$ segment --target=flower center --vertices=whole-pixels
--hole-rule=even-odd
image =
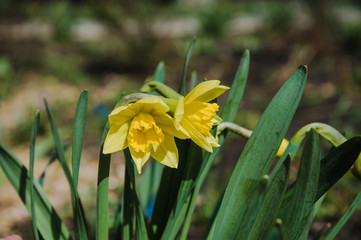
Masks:
[[[208,103],[196,101],[194,101],[190,104],[186,104],[184,107],[184,118],[185,116],[189,122],[201,133],[206,136],[210,136],[210,131],[212,128],[214,124],[211,120],[216,116],[216,112],[217,112],[219,108],[218,104],[214,103]]]
[[[149,114],[140,112],[139,114],[134,117],[131,123],[127,138],[128,140],[128,145],[133,148],[136,152],[148,152],[151,145],[157,146],[164,141],[164,135],[161,129],[157,126],[155,121],[153,117]]]

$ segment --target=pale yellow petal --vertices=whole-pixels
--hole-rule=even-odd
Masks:
[[[206,141],[213,147],[219,147],[220,145],[218,143],[217,137],[216,139],[213,135],[208,136],[206,137]]]
[[[131,104],[127,106],[123,106],[115,108],[109,115],[109,123],[111,124],[115,124],[122,125],[123,123],[128,121],[135,116],[138,112],[138,110],[133,106],[132,105],[134,104]]]
[[[148,97],[140,100],[136,103],[140,107],[139,111],[144,112],[151,113],[155,111],[166,112],[170,111],[169,110],[169,107],[162,101],[160,97],[156,96],[152,97]]]
[[[210,81],[205,81],[197,85],[190,93],[185,96],[185,100],[184,101],[186,104],[194,101],[207,102],[208,102],[216,98],[225,92],[225,91],[230,88],[222,85],[221,86],[219,80],[208,80]]]
[[[191,123],[186,120],[182,121],[182,123],[183,126],[187,131],[190,136],[192,141],[205,150],[209,152],[211,152],[213,151],[212,146],[207,140],[207,138],[198,131],[197,130]]]
[[[103,153],[106,154],[116,152],[125,149],[127,146],[127,136],[129,129],[130,125],[130,121],[120,125],[115,124],[111,125],[110,129],[104,142]]]
[[[159,145],[156,149],[152,150],[151,155],[153,158],[162,164],[172,168],[177,168],[178,166],[178,150],[174,140],[174,137],[170,135],[166,134],[164,142]]]
[[[150,152],[138,152],[134,151],[132,147],[129,147],[130,152],[133,160],[136,166],[138,174],[139,172],[139,175],[142,171],[142,168],[146,162],[147,162],[150,157]]]
[[[178,101],[178,103],[176,109],[174,113],[174,121],[176,128],[179,128],[181,120],[182,120],[184,113],[184,97],[181,97]]]
[[[156,112],[157,113],[153,113],[153,116],[157,125],[162,129],[162,131],[166,133],[174,136],[181,139],[186,139],[191,137],[185,132],[181,132],[183,131],[176,129],[173,118],[171,118],[168,114],[164,113]]]
[[[215,115],[211,121],[214,125],[217,125],[222,122],[222,119],[217,115]]]

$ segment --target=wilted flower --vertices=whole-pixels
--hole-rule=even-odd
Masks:
[[[188,94],[184,97],[182,97],[178,100],[178,104],[174,113],[175,124],[178,130],[187,132],[192,140],[199,146],[209,152],[212,152],[212,147],[217,147],[219,145],[216,139],[211,135],[210,131],[214,125],[219,123],[222,119],[216,114],[219,109],[218,103],[207,103],[216,98],[226,91],[228,87],[220,85],[220,81],[216,80],[204,81],[198,85]]]
[[[167,114],[169,107],[162,101],[160,97],[147,97],[133,103],[123,106],[116,107],[109,116],[110,129],[104,143],[103,153],[106,154],[119,151],[129,147],[130,153],[137,167],[138,173],[141,173],[142,167],[151,156],[162,164],[176,169],[178,165],[178,150],[174,140],[174,136],[185,139],[186,135],[181,133],[175,128],[173,119]]]

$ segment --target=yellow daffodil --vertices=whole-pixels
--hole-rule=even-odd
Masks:
[[[169,107],[162,101],[160,97],[146,97],[134,103],[131,103],[125,106],[121,106],[117,107],[110,113],[109,118],[110,129],[104,143],[103,153],[106,154],[119,151],[129,147],[131,155],[136,165],[138,173],[141,173],[142,168],[149,158],[151,156],[162,164],[176,169],[178,165],[178,150],[174,140],[174,136],[184,139],[188,137],[178,131],[175,127],[173,118],[168,115]]]
[[[175,125],[178,130],[188,133],[193,142],[207,151],[212,152],[212,147],[218,147],[219,145],[216,139],[211,135],[210,131],[214,125],[219,123],[222,120],[216,114],[219,109],[218,103],[207,103],[216,98],[226,91],[228,87],[220,85],[220,81],[216,80],[204,81],[198,85],[188,94],[184,97],[180,98],[174,113]]]

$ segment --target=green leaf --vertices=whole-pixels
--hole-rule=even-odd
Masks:
[[[282,168],[279,168],[277,172],[273,172],[274,177],[269,178],[271,179],[269,186],[267,188],[266,194],[252,226],[248,234],[247,239],[265,239],[266,235],[272,224],[277,216],[278,211],[281,206],[281,201],[287,186],[288,181],[291,168],[291,160],[289,154],[288,157],[284,162]]]
[[[57,159],[58,159],[58,156],[56,150],[49,158],[48,162],[39,178],[39,182],[40,186],[43,186],[44,181],[46,172],[48,167]],[[71,146],[68,144],[66,144],[64,147],[63,151],[65,151]]]
[[[266,193],[266,188],[269,180],[269,176],[265,175],[262,179],[257,181],[255,185],[254,191],[250,193],[249,197],[245,203],[247,207],[243,213],[242,219],[245,221],[240,221],[237,227],[239,228],[233,230],[237,233],[236,235],[236,239],[240,239],[246,236],[254,222],[254,219],[260,209]]]
[[[185,215],[189,205],[193,188],[195,184],[195,179],[197,178],[202,163],[203,155],[203,150],[195,144],[191,143],[189,148],[188,155],[183,177],[182,178],[177,196],[175,204],[172,210],[166,226],[162,235],[162,239],[174,239],[178,233],[183,224]]]
[[[39,240],[39,236],[37,228],[36,214],[35,205],[36,205],[34,195],[34,168],[35,148],[36,138],[38,130],[40,118],[40,112],[38,111],[37,110],[36,114],[32,128],[30,144],[30,161],[29,165],[30,185],[30,200],[31,210],[32,222],[35,240]]]
[[[183,175],[186,163],[188,157],[188,153],[190,142],[189,140],[183,140],[175,139],[178,149],[182,149],[182,151],[179,151],[179,158],[178,169],[166,167],[163,170],[159,188],[157,193],[153,212],[152,217],[150,223],[150,239],[160,239],[163,233],[163,231],[167,223],[172,209],[177,199],[179,189]]]
[[[330,151],[330,152],[321,162],[321,169],[317,192],[315,200],[316,201],[332,187],[350,168],[354,162],[355,162],[361,151],[361,137],[359,136],[350,139],[336,148]]]
[[[134,214],[133,210],[135,210],[136,216],[136,227],[135,229],[136,239],[144,239],[144,240],[148,239],[148,232],[146,223],[142,208],[139,202],[135,188],[136,187],[135,182],[135,174],[136,174],[135,170],[134,163],[130,154],[129,149],[124,149],[124,153],[126,161],[125,176],[125,181],[127,184],[124,190],[124,210],[125,208],[124,223],[133,221]],[[132,230],[126,234],[123,239],[127,239],[128,235],[132,239]],[[128,205],[127,202],[129,203],[129,209],[126,209]],[[129,230],[133,229],[130,226]]]
[[[146,216],[149,217],[152,215],[152,210],[154,206],[154,200],[157,190],[158,190],[161,178],[161,174],[163,170],[164,166],[157,161],[153,161],[147,166],[149,167],[145,168],[140,177],[139,186],[138,188],[139,192],[139,198],[141,205],[143,209],[146,209]]]
[[[358,136],[350,139],[338,147],[331,150],[321,161],[320,170],[320,174],[318,182],[318,187],[314,202],[316,202],[349,170],[352,165],[356,160],[361,150],[361,137]],[[287,189],[282,205],[284,208],[288,208],[295,190],[295,184],[293,184]]]
[[[109,175],[111,158],[111,154],[103,154],[103,146],[105,138],[109,130],[105,126],[103,133],[101,144],[99,159],[97,186],[96,214],[96,240],[109,240],[108,223],[108,202],[109,180]]]
[[[190,82],[190,92],[197,84],[197,73],[196,71],[192,71]]]
[[[334,239],[345,224],[351,216],[361,204],[361,191],[356,197],[352,204],[349,207],[341,218],[331,230],[327,236],[326,236],[325,240],[330,240]]]
[[[164,83],[165,77],[165,67],[164,62],[161,61],[158,65],[155,72],[153,77],[153,81]]]
[[[80,96],[77,106],[77,110],[76,110],[74,126],[73,138],[72,155],[72,161],[73,179],[75,187],[77,190],[80,162],[84,135],[85,125],[87,107],[87,103],[88,95],[86,90],[84,90]]]
[[[301,97],[307,77],[307,67],[301,66],[288,80],[277,93],[263,114],[250,138],[247,143],[240,157],[227,187],[219,212],[216,224],[214,239],[234,239],[238,232],[243,230],[238,228],[243,221],[248,221],[242,218],[243,214],[247,211],[249,199],[251,195],[255,190],[257,181],[270,170],[271,165],[274,160],[279,147],[293,117]]]
[[[250,60],[250,54],[248,50],[246,50],[243,54],[236,74],[231,88],[225,104],[222,110],[221,117],[223,122],[233,122],[234,119],[238,111],[239,105],[243,96],[247,80],[249,68]]]
[[[73,179],[67,163],[65,157],[62,144],[60,138],[56,124],[47,102],[44,98],[45,105],[47,112],[52,132],[57,153],[59,160],[64,172],[70,188],[74,218],[75,238],[78,240],[84,240],[88,239],[86,228],[85,218],[83,210],[78,193],[77,193]]]
[[[61,220],[55,210],[51,205],[42,189],[37,182],[34,181],[34,195],[35,211],[37,227],[43,238],[47,240],[61,240],[65,239],[67,240],[72,239],[70,234],[65,225]],[[0,165],[8,179],[20,197],[29,212],[31,212],[30,193],[30,178],[27,170],[23,164],[4,146],[0,142]]]
[[[187,55],[185,61],[182,75],[182,79],[180,85],[179,92],[181,95],[185,95],[186,91],[186,74],[188,66],[191,56],[196,40],[196,38],[194,38],[191,42],[189,46]]]
[[[232,122],[236,115],[238,107],[241,101],[246,84],[248,74],[250,58],[249,52],[250,51],[246,50],[242,57],[239,65],[229,94],[227,98],[226,102],[222,111],[221,117],[224,121],[228,121]],[[192,194],[193,196],[191,200],[182,231],[181,239],[186,239],[195,207],[197,197],[201,187],[214,161],[220,150],[220,147],[213,149],[213,153],[206,153],[198,176],[195,182],[195,186]],[[226,132],[219,136],[219,144],[222,145],[226,136]],[[233,107],[236,110],[232,110]]]
[[[279,219],[277,219],[274,224],[270,231],[265,239],[268,240],[280,240],[284,239],[282,231],[282,221]]]
[[[318,133],[313,129],[307,134],[307,135],[305,144],[297,177],[294,188],[295,188],[293,197],[289,208],[285,208],[282,206],[280,214],[280,218],[283,219],[284,227],[284,235],[286,239],[298,239],[302,233],[305,226],[312,211],[316,194],[320,170],[320,147]]]

